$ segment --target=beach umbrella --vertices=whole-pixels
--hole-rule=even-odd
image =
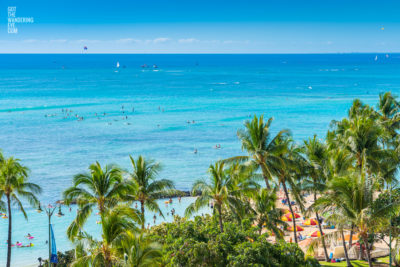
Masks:
[[[282,215],[281,220],[285,222],[291,221],[293,220],[289,217],[283,216]]]
[[[290,210],[288,209],[283,209],[284,214],[286,214],[290,213]]]
[[[304,231],[304,228],[300,227],[301,226],[296,226],[296,231],[299,232]],[[294,231],[294,230],[293,226],[292,226],[287,229],[292,232]]]
[[[321,237],[321,232],[319,231],[315,231],[315,232],[311,234],[311,237]]]
[[[287,213],[286,215],[285,213],[285,217],[289,218],[293,218],[293,217],[291,213]],[[302,216],[298,215],[300,214],[294,213],[294,217],[296,218],[300,218]]]
[[[358,238],[358,234],[353,234],[352,241],[353,242],[354,242],[358,241],[359,237]],[[345,237],[345,241],[349,241],[350,239],[350,234],[346,234]],[[338,240],[342,240],[341,238]]]
[[[309,225],[307,226],[313,225],[317,225],[318,224],[317,220],[313,219],[308,219],[302,223],[305,225]]]

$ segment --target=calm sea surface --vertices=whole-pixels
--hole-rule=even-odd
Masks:
[[[388,91],[400,95],[400,54],[284,55],[103,55],[83,54],[79,55],[0,55],[0,147],[5,155],[19,157],[31,170],[31,180],[43,187],[42,202],[47,203],[60,199],[62,191],[69,186],[73,175],[86,170],[89,164],[98,161],[102,164],[116,163],[129,170],[129,156],[144,155],[162,163],[164,168],[159,177],[172,179],[179,189],[188,190],[195,179],[205,177],[207,168],[214,161],[242,153],[236,133],[246,119],[255,114],[274,118],[273,131],[289,128],[297,142],[316,134],[323,138],[331,120],[343,118],[355,97],[375,106],[379,92]],[[29,210],[30,219],[27,223],[19,214],[15,214],[13,241],[28,242],[24,237],[29,231],[35,238],[33,248],[13,248],[13,267],[35,262],[38,256],[46,257],[47,249],[45,242],[47,233],[46,216]],[[71,247],[65,237],[65,230],[75,213],[64,210],[67,216],[53,219],[59,251]],[[0,265],[5,264],[7,220],[0,219]],[[183,213],[186,204],[194,200],[189,198],[180,203],[174,203],[175,210]],[[93,217],[89,229],[95,234],[99,229]],[[149,222],[153,223],[152,214],[148,214]],[[165,211],[172,209],[161,203]],[[215,149],[215,144],[220,144],[222,149]]]

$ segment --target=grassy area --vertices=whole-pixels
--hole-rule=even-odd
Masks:
[[[333,263],[322,261],[320,261],[321,266],[333,266],[337,267],[338,266],[342,266],[346,267],[347,266],[346,261],[345,261],[338,263]],[[388,265],[389,259],[389,257],[385,257],[383,258],[379,258],[375,264],[374,262],[374,266],[390,266]],[[355,267],[368,267],[368,263],[367,261],[353,260],[355,261],[351,261],[352,265]]]
[[[323,261],[320,262],[321,266],[342,266],[346,267],[347,266],[346,261],[343,261],[339,263],[331,263]],[[352,265],[355,267],[368,267],[368,262],[364,261],[361,261],[357,260],[355,261],[351,261]]]

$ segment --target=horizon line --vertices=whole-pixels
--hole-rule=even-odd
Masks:
[[[246,53],[185,53],[187,52],[179,53],[112,53],[114,52],[106,53],[86,53],[88,52],[82,53],[71,52],[57,53],[31,53],[27,52],[17,53],[6,53],[0,52],[0,55],[61,55],[65,54],[74,55],[323,55],[358,54],[400,54],[400,51],[396,51],[394,52],[314,52],[310,53],[304,52],[297,52],[275,53],[250,53],[252,52]]]

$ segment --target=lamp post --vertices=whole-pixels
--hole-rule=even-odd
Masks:
[[[391,214],[390,220],[389,237],[389,266],[391,267],[392,265],[392,234],[392,216]],[[390,186],[390,190],[389,194],[390,198],[390,204],[392,204],[392,182],[391,180]]]
[[[51,267],[52,265],[50,261],[51,261],[51,250],[52,246],[51,241],[51,218],[53,214],[57,207],[57,205],[53,206],[50,204],[44,209],[48,217],[48,229],[49,237],[48,235],[49,253],[49,259],[48,257],[49,265]],[[59,217],[65,216],[64,215],[61,210],[61,206],[62,205],[58,204],[59,212],[55,215]],[[43,211],[39,202],[39,206],[37,210],[35,210],[39,213],[41,213]]]

